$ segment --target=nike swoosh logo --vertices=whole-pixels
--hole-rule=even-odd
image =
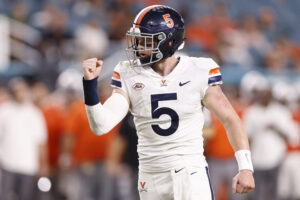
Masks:
[[[197,172],[192,172],[190,175],[196,174],[198,172],[196,171]]]
[[[177,173],[184,169],[185,168],[182,168],[178,170],[175,170],[175,173]]]
[[[192,81],[188,81],[183,83],[180,82],[179,85],[181,87],[185,85],[190,82]]]

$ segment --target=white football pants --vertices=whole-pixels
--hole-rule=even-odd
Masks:
[[[158,173],[146,173],[140,172],[139,174],[138,189],[141,200],[214,200],[214,195],[211,186],[209,178],[208,168],[190,167],[191,168],[185,167],[172,170],[168,172]]]

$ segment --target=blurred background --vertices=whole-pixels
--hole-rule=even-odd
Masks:
[[[63,199],[74,200],[138,200],[137,187],[137,174],[138,164],[136,150],[137,139],[133,122],[130,115],[107,135],[98,137],[90,131],[83,101],[81,63],[84,59],[94,57],[105,60],[99,83],[99,92],[102,103],[111,93],[110,82],[113,69],[119,60],[125,60],[125,34],[137,13],[146,6],[156,4],[164,4],[173,7],[183,15],[185,22],[186,46],[179,54],[194,56],[212,57],[221,67],[224,84],[221,86],[243,121],[250,140],[253,162],[255,169],[256,189],[248,195],[231,195],[231,180],[237,172],[237,166],[232,149],[226,137],[226,133],[220,122],[207,111],[204,130],[205,150],[210,169],[211,179],[217,200],[241,199],[264,200],[300,200],[300,148],[299,144],[300,106],[300,1],[294,0],[117,0],[0,0],[0,167],[0,200],[6,200]]]

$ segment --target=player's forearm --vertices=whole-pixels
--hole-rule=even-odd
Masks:
[[[87,106],[86,104],[86,112],[88,117],[89,123],[89,125],[92,131],[93,132],[97,135],[103,135],[109,132],[117,123],[112,122],[108,122],[108,119],[112,117],[107,115],[109,115],[109,111],[105,111],[105,110],[101,104],[100,102],[99,104],[92,106]]]
[[[241,121],[235,111],[226,97],[219,86],[216,86],[207,88],[206,94],[203,100],[203,104],[221,121],[223,125],[226,130],[229,140],[233,149],[234,149],[239,168],[240,171],[245,169],[253,171],[253,168],[251,160],[251,154],[249,150],[249,145],[247,136],[245,132]]]
[[[98,135],[102,135],[108,132],[122,120],[126,115],[128,111],[129,106],[128,102],[124,96],[115,92],[110,98],[109,97],[103,105],[99,102],[99,98],[97,92],[97,79],[87,81],[83,80],[85,100],[87,116],[88,116],[89,122],[90,127],[93,132]]]
[[[235,151],[246,149],[249,150],[249,145],[248,138],[246,134],[243,126],[241,121],[238,116],[234,111],[230,111],[233,112],[232,115],[222,121],[223,125],[226,130],[228,138],[232,147],[234,150]]]
[[[242,123],[231,104],[223,93],[220,87],[218,86],[212,86],[214,87],[209,87],[206,92],[206,94],[202,102],[222,123],[227,132],[228,138],[232,146],[235,151],[243,149],[249,149],[248,139],[243,127]]]
[[[125,99],[120,101],[119,100],[124,97],[119,94],[113,94],[106,102],[103,106],[99,103],[93,106],[87,106],[86,104],[86,111],[88,116],[90,127],[93,132],[98,135],[102,135],[107,133],[108,132],[120,122],[126,115],[128,111],[128,104]]]
[[[248,138],[245,132],[241,121],[238,116],[232,108],[229,112],[230,113],[231,113],[227,118],[223,119],[223,124],[226,130],[228,136],[229,142],[230,140],[231,145],[235,152],[235,156],[238,164],[239,170],[239,171],[244,170],[249,170],[253,172],[253,167],[251,159],[251,153],[249,149],[249,145]]]

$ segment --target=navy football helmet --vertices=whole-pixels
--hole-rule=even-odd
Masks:
[[[141,66],[152,65],[157,62],[161,60],[169,57],[173,55],[177,49],[183,49],[184,43],[184,21],[181,15],[175,10],[169,7],[161,5],[154,5],[145,8],[139,12],[134,21],[131,28],[126,34],[128,46],[126,49],[127,56],[132,66]],[[150,55],[144,52],[151,52]]]

